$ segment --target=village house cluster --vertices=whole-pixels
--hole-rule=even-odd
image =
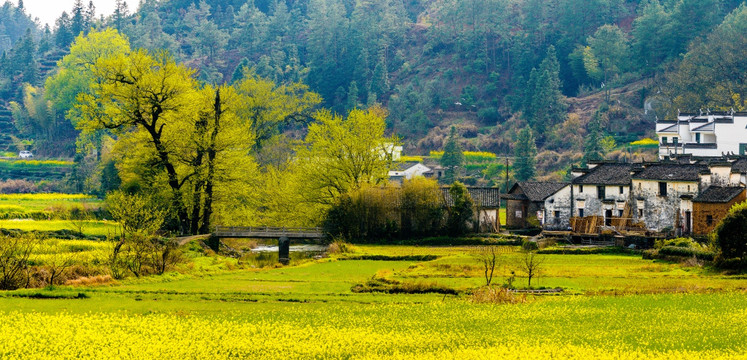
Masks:
[[[517,182],[504,197],[507,201],[507,227],[512,228],[540,227],[548,231],[559,231],[590,232],[583,219],[594,219],[596,226],[593,230],[603,229],[622,234],[627,232],[670,233],[677,235],[704,235],[710,232],[734,204],[745,200],[745,187],[747,176],[747,157],[733,156],[702,158],[686,155],[651,163],[592,163],[584,168],[572,169],[572,182]]]

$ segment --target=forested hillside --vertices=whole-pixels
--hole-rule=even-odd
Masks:
[[[652,134],[654,119],[675,116],[677,109],[745,109],[745,63],[747,8],[738,0],[318,0],[142,0],[138,6],[119,0],[113,16],[97,15],[95,7],[79,0],[71,11],[61,14],[52,28],[42,27],[30,20],[34,15],[6,2],[0,10],[0,47],[4,51],[0,64],[0,131],[0,149],[14,150],[24,140],[42,155],[74,157],[75,127],[76,79],[63,76],[65,68],[75,65],[62,60],[77,36],[110,27],[128,37],[131,47],[171,53],[175,61],[196,70],[198,80],[210,85],[230,84],[243,79],[245,67],[258,76],[279,84],[305,83],[322,98],[320,106],[341,114],[378,104],[388,109],[387,130],[401,139],[407,153],[424,155],[443,148],[451,125],[455,124],[463,149],[513,155],[519,130],[530,126],[538,149],[539,176],[562,174],[571,163],[605,156],[620,157],[627,143]],[[275,129],[297,139],[304,134],[305,119]],[[78,140],[78,162],[84,157]]]

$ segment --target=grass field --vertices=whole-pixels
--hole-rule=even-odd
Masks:
[[[53,358],[80,359],[107,358],[135,359],[166,358],[349,358],[353,359],[448,358],[505,358],[528,359],[565,358],[630,358],[695,359],[738,358],[747,352],[744,336],[747,331],[747,281],[744,276],[720,274],[704,268],[643,259],[633,255],[547,255],[539,286],[562,286],[569,290],[563,296],[527,297],[526,302],[515,304],[473,304],[470,295],[355,293],[350,289],[357,284],[381,277],[406,282],[435,282],[467,291],[482,284],[482,271],[474,257],[476,247],[355,246],[355,252],[287,267],[256,269],[228,258],[187,251],[192,264],[162,276],[128,279],[102,286],[19,290],[0,294],[0,357],[6,359]],[[520,257],[515,247],[505,247],[496,282],[501,284]],[[348,256],[375,256],[385,257],[434,255],[439,257],[431,261],[344,260]],[[85,252],[106,251],[107,242],[67,242],[64,249]]]

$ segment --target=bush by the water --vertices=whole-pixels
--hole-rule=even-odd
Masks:
[[[332,236],[347,239],[348,241],[365,242],[379,241],[383,239],[408,238],[436,235],[444,228],[444,215],[441,191],[437,183],[433,180],[417,178],[412,180],[405,181],[401,187],[367,187],[342,196],[329,211],[325,220],[325,231]]]

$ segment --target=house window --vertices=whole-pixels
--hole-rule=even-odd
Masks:
[[[677,137],[673,137],[672,141],[673,141],[674,146],[676,147],[678,143],[678,139]]]
[[[583,193],[583,185],[579,185],[579,193]]]
[[[623,210],[622,210],[618,210],[618,217],[621,217],[622,219],[624,212]]]
[[[696,143],[700,143],[701,141],[701,135],[700,133],[696,133],[695,135],[696,141]]]
[[[579,209],[579,217],[584,217],[584,209]]]
[[[713,224],[713,216],[711,215],[707,215],[706,218],[706,222],[708,226],[709,224],[709,226]]]
[[[597,191],[599,200],[600,199],[604,199],[606,196],[605,190],[605,186],[597,186]]]
[[[641,208],[639,209],[638,210],[638,215],[639,219],[643,217],[643,209]]]
[[[624,188],[625,187],[621,186],[619,188],[619,194],[623,194],[624,192]]]
[[[560,217],[560,211],[554,211],[554,213],[553,214],[555,219],[559,219]]]
[[[659,187],[659,196],[667,196],[667,183],[665,182],[660,182],[658,183]]]
[[[666,145],[667,143],[667,137],[662,137],[662,144]]]

